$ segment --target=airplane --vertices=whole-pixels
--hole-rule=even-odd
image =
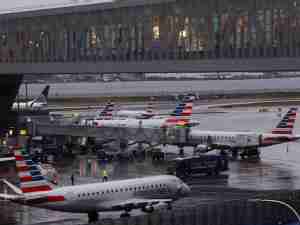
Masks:
[[[110,101],[108,102],[107,102],[103,109],[100,111],[99,109],[98,111],[86,114],[80,114],[78,118],[76,123],[79,125],[93,125],[93,121],[96,119],[106,120],[110,120],[113,119],[113,112],[115,108],[115,106],[114,102]]]
[[[121,110],[117,111],[114,115],[115,117],[126,118],[143,119],[149,119],[154,117],[155,116],[154,109],[154,103],[155,102],[151,101],[149,102],[148,103],[146,109],[142,111],[126,110]]]
[[[209,151],[214,149],[225,150],[230,150],[233,156],[237,158],[239,151],[242,158],[253,156],[259,157],[260,153],[258,149],[259,148],[295,141],[300,139],[300,135],[293,135],[293,130],[297,115],[297,108],[291,107],[276,127],[269,132],[258,133],[256,132],[214,131],[209,131],[198,129],[191,128],[189,132],[189,145],[196,147],[198,145],[204,145],[204,151]]]
[[[194,121],[190,121],[190,119],[192,112],[193,103],[190,101],[185,101],[187,102],[182,102],[177,105],[175,109],[168,117],[162,118],[139,119],[128,118],[124,119],[115,119],[109,120],[97,119],[93,121],[94,125],[97,127],[116,127],[139,128],[160,128],[174,126],[195,126],[199,125],[199,123]]]
[[[13,161],[16,159],[13,157],[1,157],[0,160],[0,162],[6,162]]]
[[[89,222],[93,222],[98,220],[98,212],[111,211],[125,211],[120,217],[126,217],[130,216],[129,212],[134,209],[140,209],[145,212],[150,213],[154,211],[154,206],[163,204],[167,206],[170,210],[173,202],[182,197],[187,196],[190,192],[189,186],[175,176],[165,175],[152,176],[148,177],[97,183],[59,187],[54,189],[52,185],[47,181],[35,163],[29,157],[25,148],[19,147],[15,147],[14,152],[16,163],[17,171],[20,181],[20,187],[16,186],[4,179],[2,180],[11,190],[15,194],[0,193],[0,199],[7,200],[12,202],[35,207],[66,212],[77,213],[87,213],[89,218]]]
[[[114,103],[110,101],[104,106],[104,108],[100,110],[99,109],[94,111],[77,113],[73,114],[66,114],[61,112],[55,111],[57,112],[49,112],[50,121],[62,121],[84,126],[91,125],[92,125],[92,121],[97,118],[108,119],[112,119],[112,113],[114,110]]]
[[[13,111],[17,111],[21,110],[22,111],[27,110],[29,111],[40,110],[46,107],[47,107],[47,103],[50,86],[48,84],[43,90],[40,95],[36,98],[30,101],[26,102],[14,102],[12,105],[12,109]]]

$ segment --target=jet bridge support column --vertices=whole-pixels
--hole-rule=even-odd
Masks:
[[[1,104],[0,117],[0,138],[7,130],[7,129],[11,126],[15,127],[17,122],[17,112],[12,112],[11,108],[14,101],[18,92],[20,85],[22,81],[23,75],[16,74],[14,75],[0,75],[0,100]]]

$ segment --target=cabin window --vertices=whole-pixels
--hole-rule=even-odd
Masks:
[[[118,189],[116,189],[115,192],[118,192]]]
[[[125,188],[126,193],[128,190],[128,188]]]
[[[130,191],[132,191],[132,188],[129,188]]]
[[[102,194],[104,194],[104,191],[102,191]]]
[[[123,189],[121,187],[120,192],[123,192]]]

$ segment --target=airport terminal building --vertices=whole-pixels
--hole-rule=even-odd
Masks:
[[[47,6],[41,6],[31,11],[25,8],[18,8],[3,12],[0,16],[0,62],[59,62],[94,61],[135,61],[169,59],[195,59],[255,57],[296,57],[300,55],[300,0],[294,0],[211,0],[125,0],[105,1],[101,0],[84,2],[80,1],[71,5]]]
[[[11,121],[9,109],[16,94],[23,74],[31,74],[34,67],[36,74],[47,73],[53,63],[73,63],[74,73],[78,73],[79,62],[89,63],[98,62],[98,72],[103,68],[102,61],[108,64],[110,69],[114,62],[124,65],[123,61],[138,64],[141,68],[145,61],[156,65],[156,61],[172,62],[172,60],[182,61],[197,60],[197,65],[209,58],[206,64],[210,69],[215,69],[216,59],[231,59],[233,64],[224,62],[225,68],[235,68],[234,59],[253,59],[270,58],[272,63],[275,56],[280,61],[283,56],[289,64],[291,58],[296,59],[300,54],[300,0],[185,0],[98,0],[80,1],[75,0],[70,3],[58,5],[51,4],[25,8],[17,8],[0,11],[0,60],[2,74],[15,74],[0,77],[0,95],[6,109],[1,112],[0,127],[7,127],[7,121]],[[181,71],[189,69],[191,64],[186,64]],[[25,72],[20,64],[27,66]],[[169,69],[175,67],[171,62]],[[271,65],[263,63],[268,69]],[[44,68],[45,63],[50,66]],[[299,65],[296,60],[294,64]],[[65,71],[70,67],[66,66]]]

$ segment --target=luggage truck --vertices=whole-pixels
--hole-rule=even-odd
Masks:
[[[217,155],[198,155],[200,156],[180,157],[169,161],[168,164],[169,165],[167,169],[168,174],[171,174],[175,175],[180,178],[183,179],[191,178],[192,176],[201,174],[205,174],[209,176],[217,176],[221,172],[228,170],[228,161],[227,156]]]

